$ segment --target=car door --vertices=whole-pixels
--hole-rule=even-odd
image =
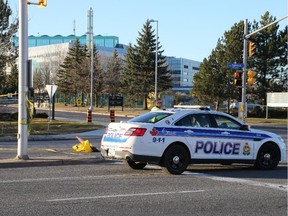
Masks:
[[[181,119],[174,125],[183,129],[183,134],[189,145],[192,160],[193,159],[220,159],[220,154],[217,150],[219,143],[218,133],[217,128],[213,127],[213,126],[210,120],[210,115],[205,113],[201,113],[197,114],[191,114]]]
[[[238,122],[227,116],[221,115],[214,115],[215,120],[219,133],[219,149],[218,149],[220,153],[221,159],[228,159],[245,160],[249,160],[253,158],[254,150],[254,144],[255,138],[253,134],[248,130],[243,130],[243,126]]]

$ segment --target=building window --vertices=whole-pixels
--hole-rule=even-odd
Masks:
[[[184,68],[187,69],[188,69],[188,65],[184,65]]]
[[[181,71],[179,70],[175,70],[171,71],[171,73],[176,75],[177,74],[181,74]]]

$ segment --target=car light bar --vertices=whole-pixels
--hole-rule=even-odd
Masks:
[[[174,108],[187,109],[195,109],[206,110],[210,110],[210,106],[196,105],[174,105]]]

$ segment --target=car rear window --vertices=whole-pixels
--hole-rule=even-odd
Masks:
[[[154,123],[158,122],[163,119],[167,117],[168,116],[172,115],[172,113],[162,112],[148,112],[148,113],[138,116],[127,121],[129,122],[133,122],[150,123]]]

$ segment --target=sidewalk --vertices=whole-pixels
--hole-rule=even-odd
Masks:
[[[29,159],[17,159],[17,149],[9,147],[10,148],[0,148],[0,151],[4,157],[0,158],[0,169],[3,168],[28,167],[26,166],[41,166],[64,165],[89,164],[99,163],[105,160],[101,156],[100,152],[77,152],[71,148],[49,148],[49,145],[44,148],[28,148],[28,155]],[[77,135],[78,136],[84,139],[95,138],[101,138],[104,132],[104,128],[99,130],[97,130],[81,133],[76,134],[54,135],[38,135],[30,136],[28,140],[38,141],[69,140],[75,140]],[[6,142],[17,141],[16,137],[1,137],[0,142]]]
[[[85,164],[91,164],[103,162],[104,160],[101,156],[100,152],[93,152],[89,153],[85,152],[77,152],[71,148],[55,149],[47,147],[47,148],[28,148],[28,155],[29,159],[17,159],[17,148],[13,148],[0,148],[0,152],[2,153],[2,159],[0,156],[0,168],[13,168],[17,167],[38,166],[66,165]],[[63,140],[75,140],[77,135],[78,136],[84,139],[84,140],[97,137],[101,138],[103,134],[105,129],[96,130],[87,132],[74,134],[52,135],[32,135],[28,137],[28,141],[44,141]],[[117,109],[117,116],[133,117],[148,111],[138,110],[128,110],[123,112]],[[73,107],[61,106],[63,107],[58,107],[57,111],[82,112],[86,112],[88,108],[84,107]],[[17,142],[16,137],[0,137],[0,142]],[[95,109],[94,112],[96,114],[109,115],[108,110],[104,109]],[[107,126],[109,122],[102,124],[105,126]]]

